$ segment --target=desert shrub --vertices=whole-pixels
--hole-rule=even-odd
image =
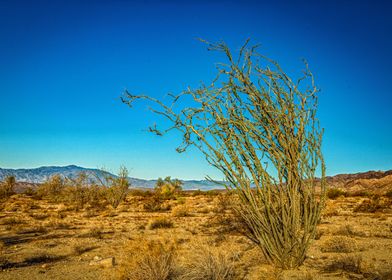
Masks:
[[[17,225],[26,223],[26,221],[20,218],[14,217],[7,217],[9,218],[5,218],[1,220],[1,224],[4,225]]]
[[[4,182],[0,182],[0,199],[10,197],[13,193],[14,195],[15,191],[14,188],[16,184],[16,180],[14,176],[8,176],[2,181]]]
[[[131,196],[140,197],[149,197],[154,195],[154,193],[152,191],[148,190],[132,189],[133,190],[129,190],[128,194]]]
[[[221,191],[213,190],[207,190],[209,191],[205,191],[204,193],[207,197],[208,196],[212,197],[217,196],[223,193]]]
[[[56,174],[51,177],[37,188],[36,195],[39,198],[46,198],[55,201],[60,201],[64,200],[63,193],[66,187],[65,180],[61,175]]]
[[[178,269],[175,260],[175,248],[173,245],[161,242],[140,242],[140,244],[132,248],[132,251],[130,252],[129,261],[124,268],[120,279],[133,280],[171,280],[176,279],[177,271]]]
[[[168,219],[163,217],[164,218],[157,218],[152,220],[148,223],[147,228],[151,230],[156,229],[167,228],[171,228],[173,227],[173,223],[172,221]]]
[[[331,272],[341,270],[347,272],[355,273],[360,274],[363,272],[363,261],[361,256],[359,255],[346,255],[338,258],[334,260],[329,264],[327,266],[324,271]]]
[[[128,190],[130,185],[128,179],[128,172],[126,168],[125,167],[121,167],[117,178],[110,178],[109,182],[111,183],[107,189],[106,196],[106,198],[111,206],[115,209],[118,207],[121,202],[125,200]]]
[[[87,174],[81,171],[75,179],[67,179],[67,185],[63,192],[64,194],[64,200],[69,204],[73,205],[76,210],[82,209],[86,207],[98,209],[104,208],[106,204],[106,189],[97,185],[93,182],[91,180]]]
[[[148,199],[144,200],[143,207],[145,211],[152,212],[156,212],[167,211],[171,209],[171,208],[170,204],[165,203],[165,199],[163,199],[160,195],[156,195],[156,194],[152,196],[147,198]]]
[[[189,259],[185,260],[185,264],[183,266],[183,272],[180,278],[182,280],[232,280],[236,279],[235,266],[235,258],[232,254],[227,251],[220,250],[216,248],[208,246],[201,246],[192,250],[192,254]]]
[[[185,217],[190,216],[189,210],[186,206],[182,205],[180,205],[173,208],[172,213],[173,216],[176,217]]]
[[[31,187],[27,187],[24,191],[23,194],[27,195],[25,196],[30,196],[32,197],[36,195],[36,191]]]
[[[391,201],[384,199],[381,197],[377,196],[373,196],[373,197],[364,200],[360,203],[354,207],[353,211],[356,212],[370,213],[374,213],[380,211],[391,208]]]
[[[362,232],[355,229],[353,226],[349,225],[344,225],[340,227],[336,232],[337,235],[350,236],[350,237],[359,236],[366,236],[365,233]]]
[[[186,203],[186,201],[185,197],[181,196],[176,196],[176,200],[178,205],[182,205]]]
[[[350,253],[356,250],[357,248],[355,239],[344,236],[334,236],[324,242],[321,247],[321,251],[324,252],[345,253]]]
[[[46,213],[33,213],[29,215],[31,216],[30,217],[34,218],[36,220],[44,220],[50,217],[50,215]]]
[[[370,197],[371,195],[368,191],[362,190],[357,190],[359,191],[355,191],[348,193],[346,193],[346,196],[355,197]]]
[[[174,179],[172,180],[170,176],[169,176],[164,179],[160,178],[159,177],[156,183],[155,190],[154,188],[155,193],[165,199],[174,198],[176,193],[177,195],[180,191],[181,193],[183,183],[179,180],[178,179]]]
[[[322,215],[325,219],[326,218],[334,216],[338,216],[339,214],[339,209],[336,204],[331,204],[329,205],[325,208],[323,210]]]
[[[95,209],[103,209],[109,203],[106,199],[106,189],[100,186],[94,184],[94,185],[89,186],[87,191],[88,193],[88,197],[87,199],[89,207]]]
[[[152,102],[151,110],[169,121],[169,126],[159,130],[156,126],[150,127],[150,132],[160,135],[175,130],[181,134],[182,142],[176,151],[183,152],[190,146],[196,147],[205,157],[207,162],[222,172],[229,188],[234,189],[239,199],[236,210],[242,218],[248,230],[247,236],[261,249],[268,261],[282,268],[293,268],[302,264],[314,235],[324,203],[325,185],[325,164],[321,150],[322,130],[316,117],[318,89],[315,85],[313,77],[306,64],[301,79],[291,79],[276,62],[258,53],[256,47],[247,47],[247,41],[236,58],[224,43],[208,44],[209,49],[222,52],[228,60],[224,63],[219,63],[217,77],[209,86],[204,84],[199,88],[186,90],[177,95],[171,95],[173,101],[167,105],[158,99],[143,95],[134,95],[126,91],[122,99],[125,104],[132,106],[135,100],[143,99]],[[321,195],[316,197],[316,187],[321,187]],[[318,170],[321,175],[321,180],[316,180],[315,175]],[[192,101],[192,107],[184,99]]]
[[[341,196],[345,196],[346,194],[346,192],[340,189],[336,188],[329,188],[326,193],[327,197],[330,199],[335,199]]]
[[[89,192],[88,187],[80,186],[71,186],[66,188],[66,195],[68,203],[73,205],[75,208],[75,210],[79,210],[84,208],[86,204],[89,200]]]
[[[195,190],[191,192],[191,196],[195,196],[193,197],[197,196],[201,196],[205,194],[205,192],[204,192],[199,189],[197,190]]]
[[[390,199],[392,199],[392,189],[390,190],[389,190],[383,195]]]
[[[216,194],[214,201],[215,199],[215,207],[214,211],[217,213],[222,213],[228,210],[233,208],[233,197],[228,193],[221,193],[217,195]]]
[[[83,237],[87,237],[91,238],[102,239],[103,237],[103,231],[102,227],[93,227],[89,229],[88,232],[83,235]]]
[[[15,230],[16,233],[19,234],[44,234],[48,232],[48,228],[42,225],[31,225],[33,226],[21,227]]]
[[[355,236],[355,232],[352,226],[350,225],[344,225],[340,227],[339,228],[335,233],[338,235],[349,236]]]

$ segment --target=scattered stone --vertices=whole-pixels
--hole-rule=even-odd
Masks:
[[[92,259],[95,261],[99,261],[102,260],[102,257],[96,256]]]
[[[98,257],[97,260],[94,256],[94,260],[89,263],[89,265],[100,266],[107,268],[110,268],[114,266],[115,264],[115,258],[113,257],[105,258],[103,259]]]

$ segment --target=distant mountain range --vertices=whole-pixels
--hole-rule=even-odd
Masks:
[[[117,177],[117,176],[106,171],[90,168],[85,168],[74,165],[70,165],[68,166],[46,166],[30,169],[6,169],[0,168],[0,180],[3,180],[7,176],[11,175],[15,176],[17,182],[39,184],[44,182],[54,175],[59,174],[67,178],[74,179],[82,172],[86,173],[91,180],[96,180],[97,176],[101,179],[106,176],[110,176]],[[201,190],[222,189],[222,186],[206,180],[181,180],[184,184],[182,189],[189,190]],[[130,177],[129,178],[132,187],[137,188],[145,188],[149,189],[154,188],[157,180],[148,180]]]
[[[15,176],[18,182],[37,184],[43,183],[53,175],[58,174],[71,179],[75,179],[81,172],[85,172],[92,180],[96,180],[97,176],[101,178],[108,176],[116,177],[116,175],[98,169],[86,168],[74,165],[70,165],[68,166],[47,166],[31,169],[4,169],[0,168],[0,180],[3,180],[6,176],[11,175]],[[386,190],[392,190],[392,170],[387,171],[373,171],[351,174],[341,174],[326,177],[327,185],[331,187],[336,187],[351,191],[365,191],[378,192],[382,193]],[[189,190],[200,190],[223,189],[222,185],[216,184],[206,180],[181,180],[184,184],[182,189]],[[156,180],[148,180],[130,177],[129,178],[132,187],[136,188],[153,189],[156,183]]]

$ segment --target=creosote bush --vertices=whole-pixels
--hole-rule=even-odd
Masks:
[[[16,184],[16,180],[14,176],[8,176],[2,181],[4,182],[0,182],[0,199],[10,197],[11,195],[15,193],[15,192],[14,188]]]
[[[325,166],[321,150],[322,132],[316,117],[318,89],[315,85],[313,76],[306,63],[303,75],[296,80],[288,76],[277,63],[257,52],[257,46],[248,47],[248,40],[236,57],[224,43],[208,43],[209,50],[218,51],[224,54],[226,61],[217,65],[218,75],[210,85],[203,85],[196,89],[187,89],[177,95],[171,95],[172,103],[166,104],[155,98],[144,95],[134,95],[126,91],[122,99],[125,104],[132,106],[136,100],[144,99],[152,102],[151,111],[167,119],[170,125],[160,130],[155,124],[149,130],[159,136],[173,130],[179,131],[183,141],[176,151],[183,152],[190,146],[196,147],[205,157],[208,163],[220,170],[226,179],[226,187],[234,191],[238,197],[235,210],[241,218],[247,230],[246,235],[259,247],[270,262],[281,268],[293,268],[302,264],[309,246],[316,233],[316,228],[324,204],[325,190]],[[322,180],[316,180],[317,170]],[[316,187],[320,190],[317,194]]]
[[[326,194],[329,199],[335,199],[341,196],[346,196],[346,192],[340,189],[336,188],[331,188],[327,190]]]
[[[115,209],[119,206],[122,201],[124,201],[128,192],[130,184],[128,180],[128,171],[125,167],[121,167],[117,178],[108,178],[109,186],[107,186],[106,197],[111,206]]]
[[[160,178],[159,177],[156,183],[155,190],[154,188],[155,193],[163,198],[167,199],[169,198],[173,198],[175,194],[179,193],[182,189],[182,187],[183,183],[179,180],[178,179],[174,179],[172,180],[170,176],[169,176],[164,179]]]
[[[62,200],[63,199],[62,195],[65,189],[66,185],[65,179],[60,175],[56,174],[51,177],[45,182],[39,186],[36,192],[36,196],[40,198],[46,198],[57,202]]]

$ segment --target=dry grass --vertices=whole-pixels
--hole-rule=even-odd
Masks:
[[[344,236],[335,236],[328,239],[322,244],[321,249],[322,252],[337,253],[350,253],[356,250],[357,248],[356,242],[355,239]]]
[[[148,223],[147,228],[151,230],[156,229],[168,228],[172,228],[174,225],[172,221],[167,218],[162,217],[162,218],[153,219]]]
[[[326,194],[329,199],[336,199],[341,196],[346,196],[346,192],[338,188],[331,188],[329,189],[328,189]]]
[[[356,212],[370,213],[381,212],[385,210],[390,210],[392,206],[392,200],[385,198],[377,196],[373,196],[372,198],[363,200],[360,204],[356,205],[353,211]]]
[[[179,205],[172,209],[172,215],[175,217],[187,217],[191,215],[187,206],[181,205]]]
[[[120,273],[120,278],[130,280],[168,280],[175,279],[177,272],[177,267],[175,261],[175,249],[174,245],[158,241],[152,242],[146,242],[140,241],[139,244],[131,248],[129,257],[128,258],[128,263],[125,265]]]
[[[363,261],[362,256],[358,255],[346,255],[333,260],[325,269],[326,271],[331,272],[339,270],[347,272],[355,273],[360,274],[364,272],[363,269]]]
[[[235,264],[235,260],[236,256],[228,251],[224,250],[220,250],[209,246],[199,246],[191,249],[191,257],[188,259],[186,261],[182,268],[183,272],[180,278],[182,280],[232,280],[236,279]]]

